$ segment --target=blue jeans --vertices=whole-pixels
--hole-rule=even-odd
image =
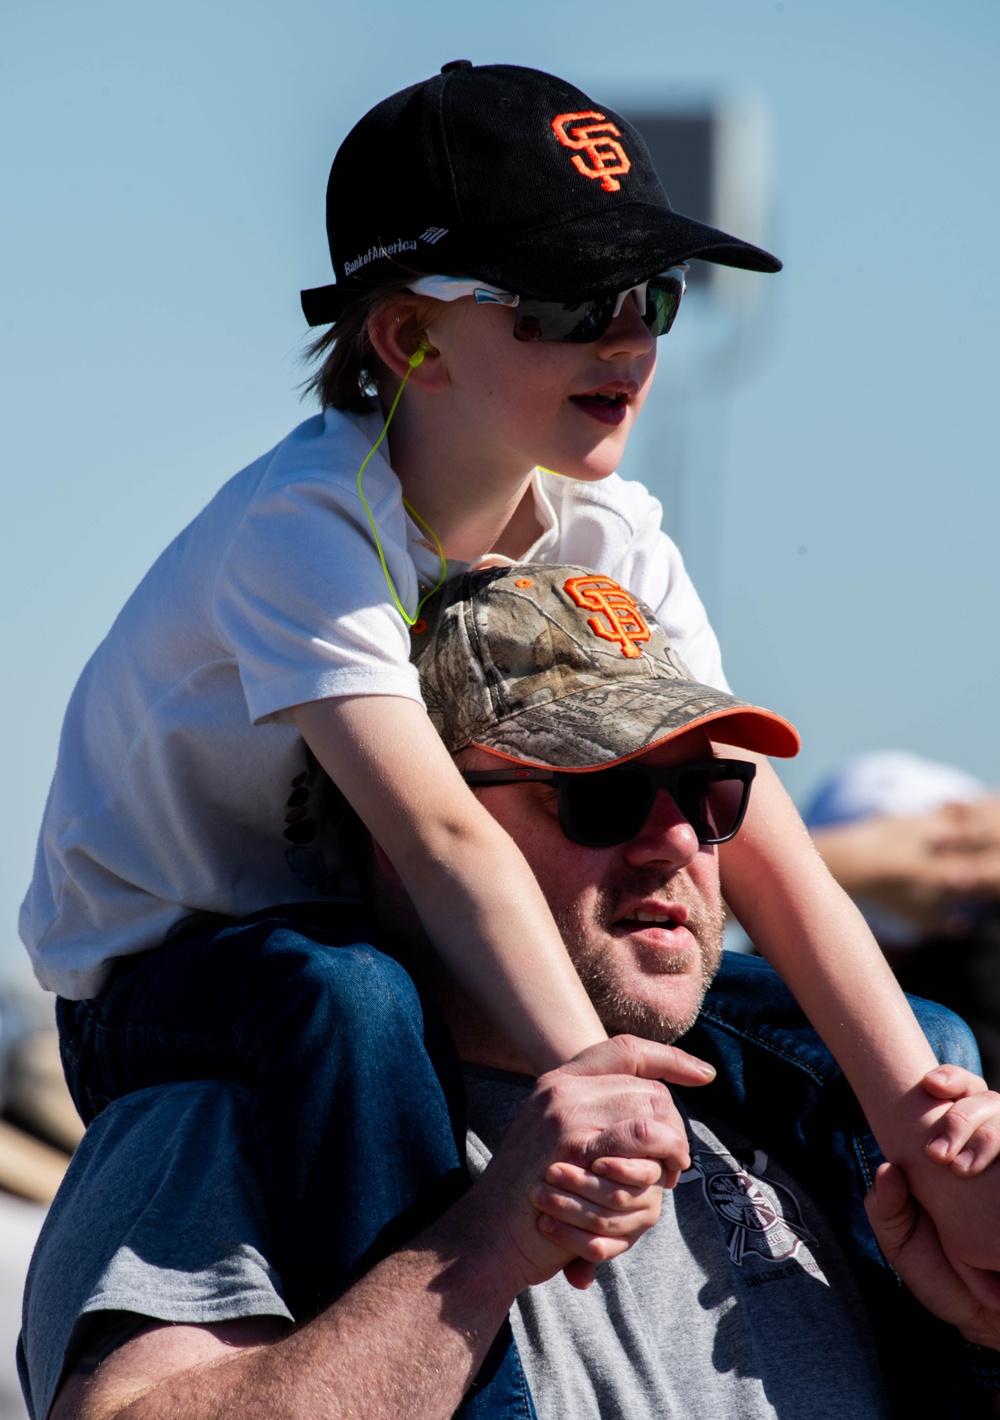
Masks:
[[[258,1162],[273,1239],[273,1255],[292,1315],[304,1320],[324,1307],[367,1270],[438,1216],[469,1183],[464,1164],[464,1092],[454,1047],[442,1021],[398,963],[365,943],[356,922],[327,925],[282,919],[279,909],[273,916],[190,935],[121,965],[105,994],[90,1001],[58,1003],[64,1067],[78,1109],[89,1120],[112,1098],[159,1083],[202,1078],[234,1079],[251,1089]],[[530,1420],[534,1412],[508,1324],[504,1326],[460,1414]]]

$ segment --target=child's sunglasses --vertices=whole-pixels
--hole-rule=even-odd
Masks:
[[[500,304],[515,310],[513,332],[515,339],[527,342],[538,341],[588,343],[598,340],[620,313],[627,298],[633,297],[647,329],[656,337],[666,334],[674,322],[685,287],[686,264],[679,264],[625,291],[612,293],[573,303],[537,300],[516,295],[481,281],[463,277],[433,275],[419,278],[408,285],[412,292],[448,302],[472,295],[478,304]]]
[[[570,841],[585,847],[604,848],[626,843],[642,830],[659,790],[669,791],[681,815],[689,822],[702,846],[720,844],[734,837],[743,821],[756,768],[752,762],[723,759],[706,759],[668,768],[655,768],[629,763],[602,770],[562,772],[524,766],[508,769],[463,772],[463,779],[471,786],[529,783],[542,783],[555,785],[560,827]]]

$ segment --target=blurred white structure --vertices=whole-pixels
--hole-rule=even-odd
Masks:
[[[0,1420],[26,1420],[27,1412],[21,1393],[15,1366],[15,1346],[20,1327],[21,1298],[29,1260],[45,1216],[46,1208],[0,1192],[0,1235],[4,1239],[0,1251]]]
[[[720,610],[720,542],[724,513],[730,399],[737,384],[761,366],[769,341],[769,313],[774,309],[774,277],[695,260],[680,318],[659,352],[659,375],[621,472],[644,481],[664,503],[666,527],[680,546],[710,612],[717,620]],[[625,102],[616,107],[641,131],[673,208],[770,250],[773,206],[772,135],[768,110],[762,99],[752,95],[730,95],[718,99],[671,107]]]

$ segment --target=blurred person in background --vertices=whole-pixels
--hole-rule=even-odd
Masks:
[[[910,993],[944,1003],[968,1021],[979,1043],[985,1077],[994,1089],[1000,1081],[1000,795],[975,777],[953,766],[899,750],[873,752],[850,759],[822,784],[803,815],[818,849],[836,879],[858,903],[903,988]]]

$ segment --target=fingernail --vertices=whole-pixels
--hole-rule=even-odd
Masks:
[[[949,1147],[949,1140],[945,1137],[937,1137],[928,1143],[926,1152],[935,1158],[943,1159],[947,1156]]]
[[[591,1166],[591,1171],[598,1175],[603,1175],[608,1173],[609,1169],[608,1163],[602,1159],[597,1159]]]
[[[939,1069],[935,1069],[926,1073],[925,1078],[930,1079],[942,1084],[947,1083],[947,1073]]]
[[[963,1171],[971,1168],[975,1161],[975,1155],[973,1151],[969,1150],[963,1150],[956,1158],[953,1162],[960,1167]]]
[[[716,1076],[716,1069],[710,1064],[699,1060],[700,1072],[710,1079]]]
[[[552,1218],[546,1214],[542,1214],[539,1219],[538,1226],[543,1232],[549,1233],[554,1232],[555,1224]]]

